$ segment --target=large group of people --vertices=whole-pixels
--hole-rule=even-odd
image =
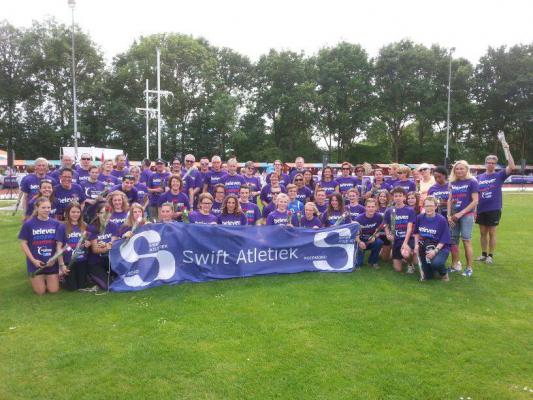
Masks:
[[[391,164],[388,177],[381,168],[373,169],[367,164],[353,166],[343,161],[339,172],[326,165],[317,178],[306,166],[302,157],[296,158],[293,170],[284,171],[281,160],[274,161],[272,172],[261,180],[252,161],[246,162],[240,170],[236,158],[229,159],[224,165],[221,157],[201,158],[198,163],[192,153],[170,162],[143,160],[141,166],[128,168],[125,156],[120,155],[95,167],[89,154],[81,154],[79,166],[69,155],[62,156],[60,168],[50,173],[47,159],[35,159],[35,171],[22,180],[21,187],[24,221],[19,236],[27,262],[27,270],[35,293],[57,292],[62,287],[72,290],[90,290],[107,289],[113,277],[108,256],[114,241],[131,236],[138,227],[148,223],[164,223],[219,224],[229,226],[258,225],[283,225],[295,228],[314,229],[358,222],[356,268],[361,268],[368,252],[368,266],[379,269],[379,260],[391,261],[394,271],[414,274],[418,265],[421,278],[449,280],[449,273],[458,272],[467,277],[472,276],[474,258],[471,240],[474,222],[480,226],[481,254],[476,261],[493,263],[496,244],[496,229],[501,216],[503,182],[516,166],[506,147],[509,158],[507,167],[497,171],[497,156],[486,156],[486,172],[476,177],[471,176],[469,164],[463,160],[454,163],[450,171],[442,166],[434,168],[424,162],[412,171],[409,167]],[[466,265],[461,266],[459,246],[463,243]],[[451,253],[451,265],[447,269],[446,262]]]

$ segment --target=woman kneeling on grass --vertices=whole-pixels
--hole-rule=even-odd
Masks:
[[[57,261],[50,261],[54,254],[62,247],[63,239],[63,228],[60,222],[50,217],[51,205],[50,200],[46,198],[37,198],[34,203],[34,210],[33,217],[24,223],[18,237],[21,241],[21,247],[26,256],[27,264],[27,269],[34,292],[39,295],[43,295],[47,292],[54,293],[59,290],[59,267]]]
[[[118,237],[118,226],[110,220],[111,216],[110,210],[106,204],[100,204],[97,209],[96,217],[94,223],[89,227],[91,246],[91,252],[88,258],[89,274],[93,281],[102,289],[107,289],[111,279],[111,273],[109,259],[109,252],[112,248],[112,244]],[[97,286],[90,289],[97,290]]]
[[[64,289],[72,290],[82,289],[87,286],[88,274],[88,249],[91,245],[89,238],[87,225],[82,218],[82,210],[80,204],[76,202],[72,202],[66,208],[64,214],[64,237],[63,241],[65,245],[70,247],[70,250],[63,253],[59,260],[64,262],[68,267],[63,282]],[[83,239],[82,243],[78,242]]]
[[[445,264],[449,254],[449,250],[451,242],[450,235],[450,230],[446,218],[436,212],[439,203],[438,199],[432,196],[427,196],[424,202],[425,213],[417,216],[414,232],[415,236],[415,252],[419,257],[422,267],[424,280],[433,279],[434,272],[438,272],[443,281],[449,280]]]

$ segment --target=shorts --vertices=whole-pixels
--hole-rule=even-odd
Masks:
[[[492,227],[493,226],[498,226],[501,218],[502,211],[500,210],[494,210],[490,211],[486,211],[478,214],[477,215],[475,223],[480,225]]]
[[[402,254],[401,253],[401,244],[397,246],[395,246],[393,247],[392,252],[392,259],[395,260],[402,260],[403,258]],[[414,238],[411,238],[408,243],[409,248],[412,250],[414,250]]]
[[[472,236],[472,232],[474,223],[474,214],[468,214],[459,219],[451,229],[451,236],[453,244],[458,244],[461,237],[463,241],[464,240],[471,240]]]

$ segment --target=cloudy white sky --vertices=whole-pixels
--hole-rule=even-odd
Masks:
[[[297,50],[312,54],[322,47],[332,45],[343,40],[360,44],[374,57],[381,46],[406,37],[428,46],[435,42],[446,47],[456,47],[456,56],[466,58],[475,63],[488,47],[533,42],[533,0],[484,1],[464,0],[435,1],[429,0],[375,0],[371,1],[311,0],[276,0],[260,1],[228,0],[224,1],[192,0],[187,1],[171,0],[76,0],[75,20],[103,50],[108,62],[116,54],[127,49],[137,36],[170,31],[202,36],[215,45],[229,47],[255,60],[271,48]],[[61,22],[70,23],[71,13],[66,0],[1,0],[0,17],[18,26],[29,26],[32,20],[52,16]]]

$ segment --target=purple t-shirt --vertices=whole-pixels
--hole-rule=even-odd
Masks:
[[[339,191],[344,197],[348,191],[356,186],[356,184],[355,177],[351,176],[346,176],[348,177],[340,176],[342,177],[337,177],[336,180],[338,183],[339,187]]]
[[[326,202],[322,205],[320,205],[316,203],[315,204],[320,214],[321,215],[325,213],[327,209],[327,202]]]
[[[407,193],[416,191],[416,185],[414,181],[408,180],[404,180],[406,181],[398,180],[394,186],[395,187],[400,187],[404,189]]]
[[[261,214],[258,206],[251,202],[247,202],[249,203],[240,203],[241,208],[245,215],[246,215],[247,221],[247,225],[255,225],[256,222],[261,218]]]
[[[270,213],[271,213],[276,209],[276,205],[273,203],[271,203],[264,207],[263,208],[262,216],[266,219]]]
[[[321,220],[322,220],[323,226],[327,227],[335,225],[335,224],[339,218],[343,218],[343,220],[344,221],[340,222],[340,225],[348,224],[352,222],[351,217],[348,215],[347,217],[343,217],[342,213],[339,211],[333,210],[330,214],[329,216],[326,210],[322,215]]]
[[[172,193],[171,191],[167,191],[160,196],[159,201],[159,207],[165,203],[173,203],[176,211],[177,212],[181,211],[185,207],[187,210],[190,209],[190,204],[188,196],[184,192],[179,192],[177,195]]]
[[[25,211],[25,215],[27,216],[31,216],[34,210],[35,201],[36,201],[38,197],[33,197],[28,203],[28,205]],[[57,210],[58,206],[58,202],[55,198],[51,203],[51,208],[49,216],[52,218],[56,219]]]
[[[326,196],[328,196],[335,192],[338,185],[338,183],[336,179],[329,181],[321,181],[318,183],[319,187],[325,190]]]
[[[97,240],[97,242],[110,243],[113,237],[119,237],[119,227],[114,223],[109,221],[102,233],[93,225],[88,226],[89,234],[89,241]],[[102,257],[107,257],[109,253],[97,254],[90,252],[88,256],[88,262],[91,264],[95,264],[99,262]]]
[[[350,213],[351,219],[354,221],[360,215],[365,213],[365,207],[359,204],[358,204],[354,206],[353,205],[349,205],[345,207]]]
[[[125,168],[121,170],[113,169],[111,172],[111,176],[112,174],[115,178],[116,177],[118,183],[121,183],[123,179],[124,176],[129,172],[127,168]]]
[[[448,183],[440,184],[437,183],[435,184],[429,188],[428,192],[428,196],[433,196],[439,200],[440,201],[446,201],[447,203],[449,196],[449,188]],[[441,207],[440,210],[440,214],[444,216],[448,215],[447,214],[447,210],[446,207]]]
[[[259,178],[255,176],[249,177],[245,175],[243,175],[246,184],[250,186],[251,192],[253,192],[260,191],[261,187],[261,183]],[[254,203],[257,203],[257,197],[259,196],[250,196],[250,201]]]
[[[392,187],[389,182],[384,181],[379,184],[375,181],[374,182],[372,186],[372,189],[381,190],[385,190],[389,191],[393,188]]]
[[[233,175],[228,174],[221,178],[220,183],[224,184],[225,189],[225,193],[226,195],[231,194],[237,195],[238,196],[240,189],[241,186],[246,183],[245,179],[240,175],[237,174]]]
[[[272,191],[272,187],[269,183],[263,187],[261,191],[260,198],[263,203],[263,204],[270,203],[272,200],[272,194],[271,189]],[[285,186],[281,185],[280,186],[281,193],[286,193],[286,191]]]
[[[223,214],[219,215],[217,219],[217,223],[221,225],[234,226],[240,226],[247,225],[247,219],[246,214],[242,213],[240,214]]]
[[[440,243],[446,245],[441,249],[448,252],[451,244],[450,229],[446,218],[439,214],[435,214],[435,216],[431,218],[425,214],[421,214],[416,217],[416,222],[413,233],[421,235],[420,236],[427,246],[428,244],[436,245]]]
[[[128,212],[113,212],[110,217],[109,221],[117,226],[117,228],[124,224],[127,218],[128,214]]]
[[[282,173],[280,178],[279,180],[279,184],[285,186],[286,186],[291,183],[293,183],[288,174]],[[270,184],[270,179],[273,172],[269,174],[268,174],[266,178],[266,183],[269,184]]]
[[[415,212],[412,207],[404,206],[400,208],[396,207],[389,208],[385,213],[384,218],[385,223],[390,227],[391,226],[392,212],[393,208],[396,210],[396,215],[395,232],[391,232],[394,234],[394,247],[398,247],[401,246],[406,236],[407,231],[409,222],[415,224],[416,220],[416,216]]]
[[[486,173],[477,176],[477,179],[479,187],[479,202],[477,207],[478,213],[497,210],[502,210],[502,187],[504,182],[508,176],[505,167],[499,171],[490,174]]]
[[[84,191],[86,199],[95,199],[105,191],[105,186],[103,182],[97,180],[96,182],[92,182],[87,179],[81,183],[81,185]]]
[[[266,221],[266,225],[286,225],[290,223],[290,219],[289,215],[287,211],[283,212],[279,212],[278,210],[275,210],[269,213]]]
[[[211,170],[207,175],[204,181],[204,184],[207,184],[208,192],[212,194],[214,193],[214,186],[217,184],[222,183],[222,178],[226,175],[225,171],[221,170],[217,172],[218,171]]]
[[[222,210],[222,202],[218,202],[214,200],[213,203],[211,210],[211,213],[217,217],[221,214]]]
[[[31,253],[34,258],[46,263],[56,252],[56,243],[63,241],[63,226],[59,221],[50,218],[44,222],[36,217],[34,217],[24,223],[17,237],[21,240],[26,240]],[[28,273],[34,273],[37,269],[27,258],[27,269]],[[45,269],[46,272],[52,272],[57,271],[57,262],[56,265]]]
[[[472,193],[478,193],[478,183],[476,179],[467,179],[465,180],[459,180],[454,182],[450,184],[451,188],[452,198],[452,205],[455,213],[459,212],[465,209],[472,201]]]
[[[71,188],[67,189],[60,185],[54,186],[54,196],[57,202],[56,214],[58,217],[58,219],[62,219],[65,208],[72,202],[75,201],[79,202],[81,205],[85,200],[85,193],[81,186],[77,184],[72,184]]]
[[[308,228],[312,228],[316,227],[321,228],[323,225],[319,218],[315,216],[310,220],[308,220],[305,216],[303,212],[302,215],[300,222],[298,220],[296,215],[292,217],[293,221],[293,225],[297,227]]]
[[[149,180],[153,172],[148,168],[147,169],[143,169],[141,173],[140,174],[139,181],[140,183],[144,183],[146,184]]]
[[[98,176],[98,180],[104,183],[106,190],[110,189],[114,186],[118,184],[119,182],[115,176],[111,175],[105,175],[101,174]]]
[[[164,189],[165,187],[166,181],[170,175],[168,172],[158,173],[160,172],[154,172],[151,176],[148,181],[147,188],[154,189],[160,187]],[[149,193],[150,202],[150,206],[157,207],[159,203],[159,198],[164,192],[160,193]]]
[[[43,177],[39,177],[34,174],[29,174],[24,177],[21,182],[21,191],[28,195],[30,199],[38,193],[41,180],[48,179],[54,182],[51,176],[47,175]]]
[[[397,186],[398,182],[400,182],[400,179],[398,178],[395,179],[391,177],[392,178],[387,179],[386,181],[392,189]]]
[[[139,183],[134,184],[134,187],[137,191],[138,202],[142,205],[144,204],[146,197],[147,195],[148,197],[148,191],[147,186],[143,183],[139,182]]]
[[[63,259],[66,265],[71,261],[72,254],[78,243],[82,235],[82,231],[78,225],[73,225],[71,234],[67,234],[65,226],[63,229],[63,237],[62,241],[64,244],[69,246],[72,251],[67,251],[63,253]],[[88,254],[87,248],[82,244],[77,252],[75,261],[78,262],[87,260]],[[89,240],[88,236],[85,240]]]
[[[189,219],[190,223],[195,224],[216,224],[217,222],[217,218],[214,214],[210,213],[211,214],[205,215],[203,214],[198,211],[194,211],[189,214]]]
[[[89,170],[86,170],[84,169],[80,166],[78,166],[76,170],[78,175],[78,181],[77,183],[81,185],[82,184],[89,179],[90,174]]]
[[[354,220],[360,224],[360,239],[365,242],[369,240],[370,238],[376,231],[383,221],[383,217],[380,213],[375,213],[373,217],[370,218],[366,216],[366,213],[363,213]]]
[[[138,202],[138,196],[137,189],[133,186],[130,191],[127,191],[123,190],[122,184],[114,185],[111,189],[110,188],[111,192],[116,191],[120,191],[125,194],[128,200],[129,204],[131,204],[135,202]]]
[[[313,197],[313,193],[308,187],[304,186],[302,187],[297,189],[297,192],[296,199],[304,204],[308,201]]]

